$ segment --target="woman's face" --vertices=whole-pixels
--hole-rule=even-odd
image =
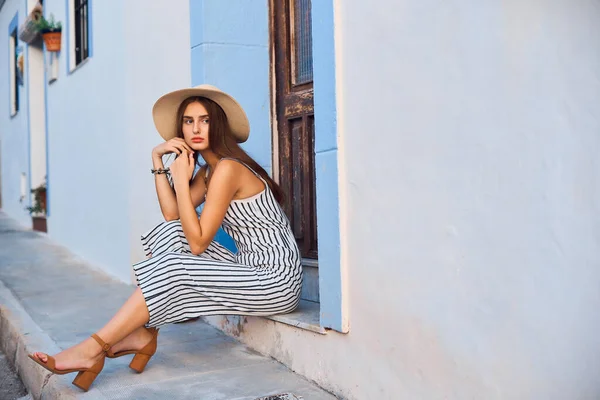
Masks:
[[[209,148],[209,119],[208,112],[202,104],[198,102],[191,102],[186,108],[183,114],[182,129],[185,142],[195,151],[201,151]]]

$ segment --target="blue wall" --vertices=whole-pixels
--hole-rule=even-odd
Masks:
[[[272,136],[270,122],[269,10],[267,1],[244,1],[190,0],[192,63],[192,85],[207,83],[215,85],[233,95],[244,107],[249,117],[251,128],[250,140],[243,146],[266,170],[271,171],[272,157]],[[319,279],[321,306],[321,325],[342,331],[346,330],[342,315],[342,285],[340,268],[339,219],[335,84],[335,70],[333,28],[333,3],[329,1],[312,1],[315,105],[315,152],[317,191],[317,211],[319,246]],[[227,241],[226,235],[221,232],[216,236],[218,241]]]
[[[192,63],[192,86],[206,83],[214,85],[234,96],[244,108],[249,118],[251,129],[250,137],[243,147],[266,171],[271,171],[271,144],[269,74],[268,31],[268,10],[266,1],[246,1],[190,0]]]
[[[313,60],[315,124],[315,160],[319,261],[319,279],[321,311],[321,325],[343,332],[348,331],[348,322],[344,315],[343,306],[342,275],[340,259],[340,237],[339,214],[337,118],[336,91],[333,0],[312,0],[312,10]]]
[[[268,10],[266,1],[243,1],[191,0],[190,5],[190,22],[192,77],[192,87],[204,83],[212,84],[229,93],[243,106],[249,118],[251,130],[249,139],[242,147],[264,168],[270,172],[272,161],[271,144],[269,74]],[[216,234],[216,240],[232,250],[236,249],[232,240],[222,229]]]

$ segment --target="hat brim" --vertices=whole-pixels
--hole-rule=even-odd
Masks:
[[[250,129],[248,119],[245,112],[239,103],[231,96],[215,87],[208,85],[201,85],[196,87],[178,90],[166,94],[159,98],[153,106],[152,113],[155,126],[160,135],[166,140],[177,137],[176,127],[177,125],[177,112],[179,107],[183,101],[190,97],[205,97],[215,102],[222,108],[226,115],[230,128],[232,134],[238,143],[245,142],[248,138]]]

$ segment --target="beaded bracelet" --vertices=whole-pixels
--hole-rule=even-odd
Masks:
[[[170,172],[169,168],[162,169],[160,168],[158,169],[151,169],[152,174],[156,175],[157,174],[170,174]]]

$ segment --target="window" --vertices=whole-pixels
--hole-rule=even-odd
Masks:
[[[10,115],[15,116],[19,110],[19,88],[18,75],[19,71],[18,66],[18,59],[17,50],[18,46],[17,35],[17,16],[15,16],[9,27],[9,40],[8,47],[9,55],[8,60],[9,60],[10,92]]]
[[[67,31],[68,39],[67,65],[68,73],[72,72],[85,61],[92,56],[92,0],[67,0]]]
[[[272,20],[271,42],[273,58],[271,63],[275,84],[274,100],[277,125],[276,137],[278,154],[276,160],[279,182],[287,197],[283,207],[289,218],[298,244],[304,258],[312,261],[307,263],[315,265],[317,257],[317,234],[314,156],[314,120],[311,9],[311,0],[272,0],[271,16]]]
[[[74,0],[74,26],[75,46],[74,50],[75,56],[75,66],[76,66],[89,57],[89,48],[88,21],[89,15],[88,4],[88,0]]]

